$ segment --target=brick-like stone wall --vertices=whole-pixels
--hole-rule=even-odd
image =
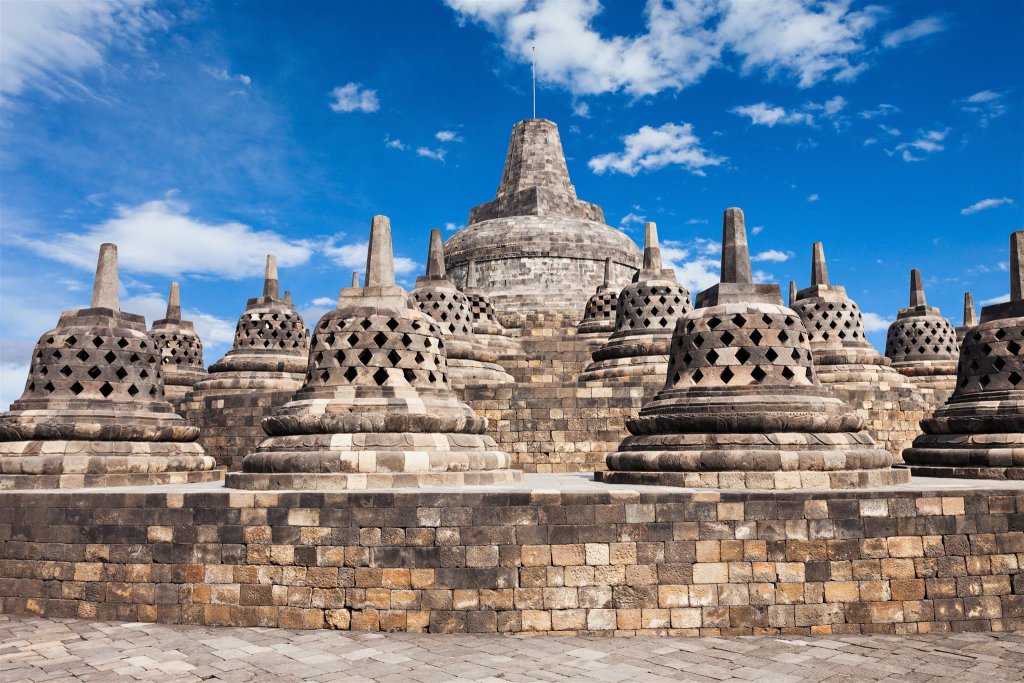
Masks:
[[[1024,629],[1024,488],[978,490],[758,494],[619,491],[450,493],[256,493],[221,490],[203,493],[0,493],[0,592],[3,613],[172,623],[446,632],[537,632],[617,634],[733,635],[783,633],[906,633]]]
[[[243,458],[254,450],[266,437],[262,424],[263,419],[271,415],[275,409],[290,401],[295,391],[261,391],[253,390],[245,393],[205,394],[198,396],[191,392],[177,410],[188,422],[201,427],[200,441],[209,456],[214,457],[219,467],[224,467],[231,471],[241,471]]]

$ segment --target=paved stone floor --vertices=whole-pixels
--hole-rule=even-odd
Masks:
[[[393,681],[710,681],[1019,681],[1024,680],[1024,633],[974,633],[892,636],[697,638],[602,638],[384,634],[252,628],[203,627],[31,618],[0,615],[0,680],[7,681]]]

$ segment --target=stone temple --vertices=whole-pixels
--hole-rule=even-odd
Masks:
[[[165,397],[181,413],[183,401],[197,382],[207,376],[203,361],[203,347],[192,322],[181,318],[180,294],[179,283],[172,282],[165,317],[154,322],[149,332],[160,353],[163,375]]]
[[[626,284],[640,265],[640,253],[627,235],[605,224],[601,207],[578,199],[570,181],[557,126],[547,119],[527,119],[514,125],[501,180],[494,200],[471,208],[467,227],[451,236],[445,244],[447,268],[456,284],[465,286],[470,261],[476,262],[477,276],[474,288],[486,295],[507,317],[542,310],[560,310],[577,315],[602,280],[605,257],[613,257],[612,280],[619,285]]]

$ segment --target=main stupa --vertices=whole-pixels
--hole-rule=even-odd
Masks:
[[[448,274],[461,288],[466,285],[469,262],[476,261],[475,289],[491,298],[499,318],[514,319],[518,315],[542,310],[562,310],[577,317],[598,285],[603,284],[605,259],[612,257],[611,284],[617,288],[627,284],[641,264],[641,251],[627,235],[605,224],[601,206],[579,200],[569,177],[556,123],[537,118],[520,121],[513,127],[502,177],[494,200],[471,208],[467,227],[451,236],[444,245]]]

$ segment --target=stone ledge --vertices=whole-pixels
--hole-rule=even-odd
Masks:
[[[0,491],[18,491],[64,489],[128,487],[187,484],[214,482],[224,481],[224,470],[219,469],[210,471],[136,473],[84,474],[42,475],[0,475]]]
[[[487,471],[404,473],[324,473],[320,474],[306,473],[227,473],[225,488],[256,491],[306,490],[353,490],[463,486],[481,486],[512,483],[522,480],[522,472],[518,470],[495,470]]]

